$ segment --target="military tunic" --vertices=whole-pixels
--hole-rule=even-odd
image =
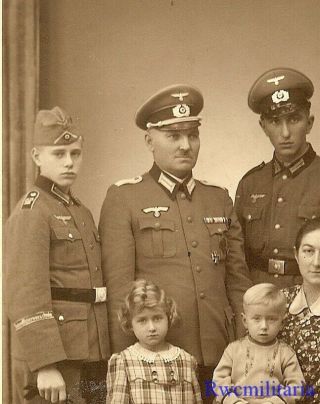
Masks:
[[[119,352],[132,343],[133,339],[125,336],[119,327],[116,311],[129,290],[131,281],[141,278],[151,280],[165,290],[167,294],[175,299],[182,317],[181,327],[170,329],[168,336],[170,341],[186,350],[197,358],[198,363],[212,366],[217,364],[225,347],[234,337],[233,323],[233,312],[240,316],[243,292],[250,286],[247,269],[244,258],[241,229],[233,209],[232,202],[226,190],[219,187],[206,185],[190,177],[182,186],[154,165],[150,172],[130,181],[124,181],[110,187],[102,208],[99,229],[102,245],[102,260],[103,268],[108,284],[108,297],[109,323],[112,352]]]
[[[44,177],[39,176],[34,187],[18,204],[8,221],[6,231],[6,270],[5,291],[8,314],[13,326],[13,358],[26,363],[25,368],[33,372],[42,367],[63,361],[98,361],[109,357],[106,303],[89,304],[91,303],[56,300],[52,300],[50,287],[69,288],[91,288],[105,286],[101,265],[100,239],[90,211],[82,205],[78,199],[64,195],[56,185]],[[32,380],[31,375],[24,380]],[[23,385],[18,389],[22,391]]]
[[[309,144],[307,152],[297,161],[288,167],[283,167],[275,158],[266,164],[262,164],[247,173],[240,182],[236,194],[235,208],[244,233],[246,258],[254,283],[265,282],[274,283],[281,287],[289,286],[301,282],[298,267],[295,262],[293,248],[298,230],[305,221],[313,218],[320,217],[320,159]]]

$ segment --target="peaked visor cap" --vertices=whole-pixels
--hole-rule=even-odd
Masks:
[[[72,118],[63,110],[57,106],[50,110],[41,110],[37,113],[34,129],[34,133],[33,144],[38,146],[43,145],[51,146],[68,145],[78,140],[81,136],[77,132],[72,122]]]
[[[162,89],[148,99],[146,101],[137,111],[135,119],[137,126],[144,130],[154,127],[160,129],[166,129],[169,124],[172,130],[179,129],[188,128],[192,126],[199,126],[201,118],[198,115],[202,110],[204,102],[201,92],[196,88],[192,86],[184,84],[177,84]],[[186,123],[184,126],[176,125],[182,122]],[[192,124],[187,124],[187,122],[192,122]]]
[[[308,100],[313,96],[314,89],[312,81],[304,74],[296,70],[289,68],[274,68],[266,72],[257,79],[252,86],[249,92],[248,99],[248,106],[256,113],[268,116],[276,116],[291,113],[303,107],[311,108]]]

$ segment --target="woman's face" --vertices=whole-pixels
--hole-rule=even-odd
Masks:
[[[301,244],[298,251],[295,254],[304,283],[320,287],[320,229],[317,229],[304,235],[301,241]]]

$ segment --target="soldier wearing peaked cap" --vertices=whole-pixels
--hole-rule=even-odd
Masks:
[[[13,338],[12,345],[13,403],[27,403],[64,402],[67,396],[72,403],[105,403],[106,360],[109,355],[105,282],[101,269],[100,239],[90,211],[71,193],[70,188],[78,174],[82,159],[82,138],[72,123],[71,119],[59,106],[49,110],[40,111],[36,117],[32,157],[40,172],[34,185],[18,204],[9,219],[6,227],[5,260],[6,266],[5,287],[8,315],[11,321]]]
[[[277,68],[268,71],[256,80],[249,93],[248,103],[253,112],[260,114],[260,125],[274,147],[274,155],[270,162],[261,164],[248,172],[240,181],[236,195],[235,208],[244,233],[246,257],[254,283],[271,282],[281,287],[287,287],[301,282],[300,274],[293,252],[294,241],[298,230],[305,221],[320,216],[320,158],[307,141],[307,136],[312,128],[314,117],[310,113],[310,102],[314,89],[310,79],[298,71],[288,68]]]
[[[136,114],[136,123],[145,133],[146,147],[153,153],[154,165],[147,173],[129,180],[119,181],[109,188],[102,208],[99,229],[101,235],[103,268],[108,284],[109,324],[112,352],[119,352],[133,342],[132,337],[125,336],[120,330],[116,314],[119,305],[129,289],[131,281],[140,278],[151,279],[177,301],[182,317],[182,324],[180,328],[170,330],[170,341],[194,355],[200,364],[201,386],[205,387],[204,380],[211,380],[213,369],[218,362],[228,342],[234,338],[234,319],[238,332],[242,331],[240,324],[241,299],[244,292],[250,285],[249,276],[244,259],[242,237],[239,223],[233,210],[232,202],[225,189],[193,178],[192,170],[197,161],[200,144],[199,133],[200,119],[199,115],[203,106],[203,97],[199,90],[189,85],[174,85],[159,91],[145,102]]]

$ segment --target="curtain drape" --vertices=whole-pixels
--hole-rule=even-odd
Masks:
[[[3,118],[2,137],[3,169],[2,182],[3,199],[2,210],[3,224],[10,214],[13,208],[34,179],[34,170],[30,155],[32,144],[33,126],[36,112],[38,108],[39,90],[39,0],[3,0]],[[10,331],[5,312],[5,304],[3,316],[3,403],[11,404],[10,361]],[[5,292],[3,288],[3,296],[5,301]],[[5,267],[5,260],[2,265]]]

